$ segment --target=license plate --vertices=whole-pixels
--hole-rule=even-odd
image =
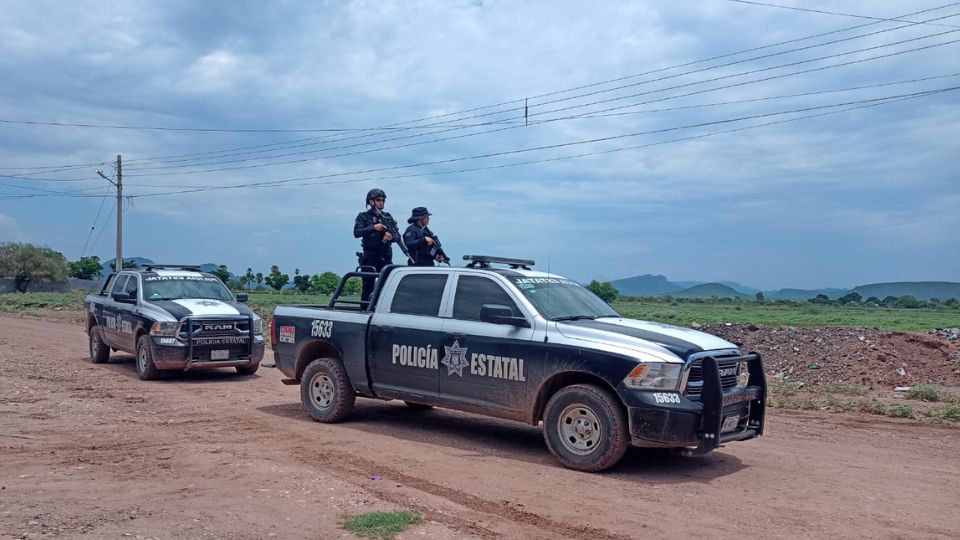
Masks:
[[[211,360],[225,360],[229,359],[230,355],[230,350],[212,350],[210,354]]]
[[[729,416],[724,419],[721,429],[721,433],[725,433],[733,431],[737,428],[740,418],[738,414],[733,416]]]

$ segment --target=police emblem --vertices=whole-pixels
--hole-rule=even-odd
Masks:
[[[445,355],[440,362],[448,367],[448,375],[452,375],[455,371],[458,376],[463,376],[462,371],[464,367],[468,366],[469,362],[466,358],[467,348],[461,348],[457,340],[455,340],[452,346],[444,346],[445,351]]]
[[[201,300],[195,303],[200,306],[209,306],[207,307],[219,306],[220,304],[219,302],[212,300]]]

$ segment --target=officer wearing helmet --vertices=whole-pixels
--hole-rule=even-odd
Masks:
[[[390,214],[383,211],[385,204],[386,195],[383,190],[374,188],[367,193],[366,200],[367,210],[358,214],[355,221],[354,232],[354,238],[361,238],[362,253],[358,253],[359,265],[363,267],[372,267],[378,272],[388,265],[392,263],[392,244],[398,240],[389,231],[396,231],[396,223]],[[374,278],[364,278],[361,297],[361,302],[367,302],[374,288]]]

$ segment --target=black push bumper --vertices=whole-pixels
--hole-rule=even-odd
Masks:
[[[214,317],[192,316],[182,320],[181,327],[185,332],[185,336],[171,337],[152,336],[151,342],[154,362],[159,369],[189,370],[195,368],[232,367],[247,367],[260,364],[265,351],[265,338],[261,335],[253,335],[253,317],[249,316],[243,318],[248,324],[246,333],[235,335],[223,335],[207,337],[195,335],[195,329],[206,321],[215,320],[220,321],[226,319],[221,316]]]
[[[713,357],[702,358],[703,386],[698,402],[677,393],[639,392],[633,403],[628,404],[628,413],[632,443],[637,446],[660,447],[683,447],[692,448],[691,453],[700,455],[708,453],[725,443],[753,438],[763,434],[767,388],[762,359],[758,352],[737,357],[724,357],[720,360],[726,365],[733,363],[745,362],[749,371],[749,376],[746,386],[735,386],[724,391],[717,359]],[[654,398],[658,396],[676,396],[678,403],[659,403]]]

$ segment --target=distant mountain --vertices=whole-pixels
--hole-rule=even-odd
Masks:
[[[624,296],[656,296],[668,294],[685,289],[669,282],[665,276],[658,275],[645,274],[613,281],[610,283]]]
[[[778,290],[764,293],[765,298],[771,300],[805,300],[815,298],[818,294],[823,294],[832,299],[836,299],[849,291],[848,289],[829,288],[809,290],[788,288]]]
[[[748,295],[753,296],[761,290],[743,285],[738,282],[730,281],[707,282],[697,281],[673,281],[672,284],[684,288],[688,288],[709,283],[716,283],[724,285],[733,289],[738,292]]]
[[[671,293],[672,296],[682,298],[709,298],[713,297],[724,298],[753,298],[753,296],[738,292],[731,287],[720,283],[706,283],[691,287],[675,293]]]
[[[911,295],[921,300],[927,300],[934,298],[945,300],[952,298],[960,299],[960,283],[952,282],[893,282],[889,283],[880,283],[857,286],[850,291],[858,293],[864,299],[871,297],[882,299],[888,296],[898,296]]]
[[[148,264],[154,264],[156,261],[141,257],[123,257],[124,262],[134,261],[138,266],[142,267]],[[102,262],[103,275],[106,276],[114,269],[115,258]]]

